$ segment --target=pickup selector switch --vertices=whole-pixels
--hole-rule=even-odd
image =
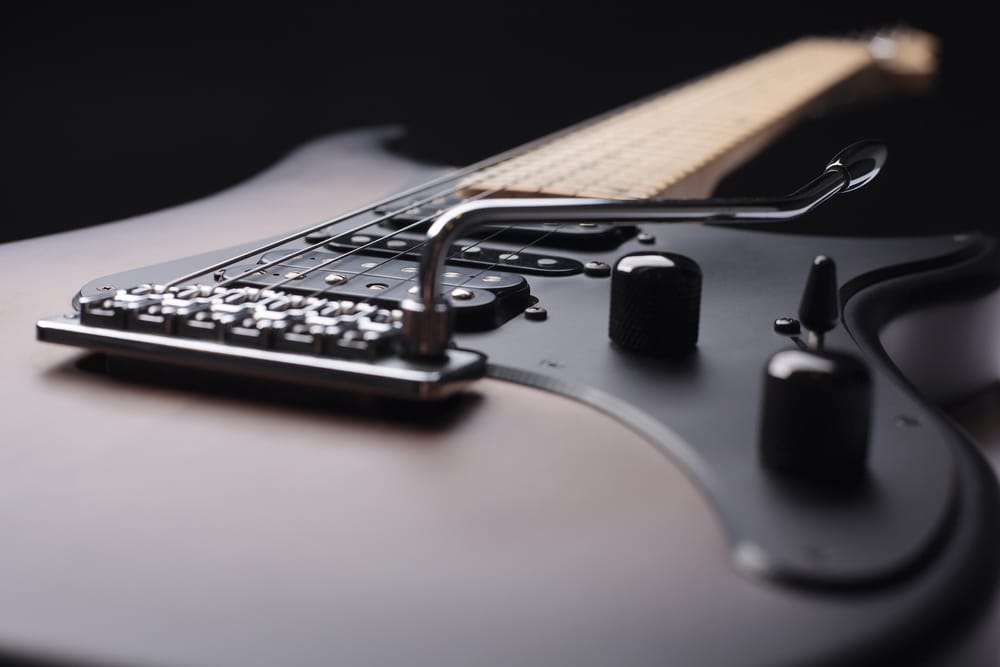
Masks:
[[[618,346],[637,353],[657,357],[679,357],[694,351],[698,338],[702,276],[700,268],[692,259],[677,254],[661,252],[639,252],[623,256],[617,261],[612,274],[609,326],[609,336]]]
[[[761,463],[769,470],[809,480],[851,484],[863,479],[867,461],[872,395],[870,371],[863,361],[848,353],[824,349],[824,335],[836,326],[840,318],[835,262],[830,257],[820,255],[813,260],[800,303],[799,320],[809,333],[808,349],[781,350],[768,360],[765,372],[758,444]]]

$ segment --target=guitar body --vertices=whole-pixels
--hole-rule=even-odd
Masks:
[[[998,650],[988,605],[996,579],[998,498],[993,474],[973,445],[901,378],[878,341],[881,328],[920,303],[888,303],[881,292],[921,280],[972,282],[991,251],[988,239],[879,239],[818,238],[685,225],[656,228],[656,247],[695,256],[705,272],[699,350],[688,362],[652,363],[616,349],[606,339],[608,281],[584,276],[531,279],[533,293],[550,312],[544,323],[518,317],[495,331],[458,335],[458,345],[488,353],[491,376],[448,402],[412,406],[105,359],[32,340],[31,325],[61,302],[70,310],[68,285],[87,285],[110,267],[141,267],[182,257],[194,237],[207,247],[276,234],[294,221],[317,220],[434,175],[435,169],[402,161],[379,149],[387,131],[374,129],[315,142],[256,179],[208,199],[132,220],[0,246],[7,297],[1,322],[7,379],[1,387],[6,425],[0,477],[0,642],[8,655],[62,663],[158,665],[775,665],[880,663],[988,665]],[[874,376],[873,458],[866,492],[847,500],[787,487],[746,492],[768,482],[756,463],[756,426],[761,375],[767,355],[791,345],[771,330],[773,319],[794,311],[810,259],[830,253],[853,291],[829,344],[863,355]],[[746,497],[767,497],[774,505],[764,514]],[[829,518],[828,527],[799,525],[808,516]],[[601,258],[640,248],[633,240]]]

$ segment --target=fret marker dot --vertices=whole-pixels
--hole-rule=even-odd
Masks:
[[[483,282],[492,283],[496,283],[501,281],[503,277],[494,275],[490,275],[482,278]]]
[[[379,291],[387,289],[389,286],[384,283],[371,283],[366,285],[367,288],[372,290]]]
[[[324,279],[326,283],[331,284],[338,284],[343,282],[347,279],[342,275],[333,273],[327,275]]]
[[[366,243],[372,240],[371,236],[360,235],[356,235],[351,237],[351,242],[361,244]]]

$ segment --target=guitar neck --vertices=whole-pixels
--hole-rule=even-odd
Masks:
[[[876,62],[867,42],[852,39],[804,38],[699,80],[605,115],[470,176],[461,183],[465,194],[487,193],[497,196],[570,196],[621,199],[642,199],[656,196],[691,197],[707,196],[723,176],[766,146],[814,104]]]

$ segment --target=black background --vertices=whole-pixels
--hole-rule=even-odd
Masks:
[[[0,240],[10,240],[119,219],[201,197],[248,178],[308,139],[350,127],[401,122],[410,132],[399,149],[422,159],[456,165],[471,162],[647,94],[737,61],[806,34],[839,35],[903,24],[932,32],[941,39],[941,73],[932,91],[920,96],[897,96],[807,120],[720,185],[720,194],[772,194],[784,192],[813,176],[840,147],[860,138],[882,138],[891,148],[886,170],[873,187],[833,202],[797,226],[829,233],[884,235],[999,228],[993,211],[994,107],[986,101],[995,83],[995,11],[983,3],[853,7],[839,2],[788,7],[746,3],[739,7],[708,5],[483,5],[404,9],[391,5],[274,5],[255,9],[247,5],[80,6],[41,3],[8,12],[2,24]]]

